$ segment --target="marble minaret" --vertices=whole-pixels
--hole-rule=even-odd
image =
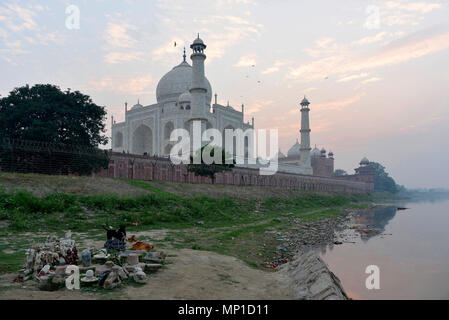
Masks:
[[[310,136],[311,128],[310,130],[309,111],[310,111],[309,107],[310,103],[305,96],[301,103],[301,127],[300,131],[301,135],[301,142],[300,155],[302,164],[307,168],[311,168],[311,162],[310,153],[311,149],[310,144]]]
[[[207,112],[206,98],[207,88],[205,78],[205,69],[204,64],[206,57],[204,53],[206,46],[200,38],[198,33],[198,36],[190,47],[193,51],[191,56],[192,64],[192,79],[189,91],[191,96],[191,107],[189,123],[190,122],[190,135],[193,140],[192,148],[192,152],[195,152],[204,145],[202,141],[197,141],[196,137],[198,137],[198,132],[194,132],[193,128],[193,124],[196,120],[201,122],[201,135],[206,129],[206,110]]]

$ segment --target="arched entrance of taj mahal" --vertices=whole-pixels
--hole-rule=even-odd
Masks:
[[[154,151],[153,150],[153,133],[152,129],[145,125],[140,125],[134,132],[133,134],[132,153],[137,154],[144,155],[142,154],[147,153],[149,155],[153,155]]]

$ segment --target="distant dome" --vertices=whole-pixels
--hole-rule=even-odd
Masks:
[[[185,92],[179,96],[178,101],[178,103],[189,102],[191,102],[191,94],[187,91]]]
[[[138,100],[138,103],[134,105],[131,109],[131,110],[140,109],[138,108],[143,108],[143,104],[142,106]]]
[[[333,158],[334,156],[334,154],[331,150],[328,154],[330,158]]]
[[[278,158],[286,158],[285,154],[283,154],[280,150],[278,153]]]
[[[301,146],[298,141],[297,139],[296,142],[290,149],[287,154],[289,158],[290,157],[300,156],[300,152]]]
[[[326,157],[326,151],[323,147],[320,152],[322,157]]]
[[[369,162],[368,158],[365,157],[361,160],[360,165],[364,166],[365,165],[369,165],[370,161]]]
[[[286,158],[285,154],[283,154],[279,149],[279,151],[273,158],[273,160],[283,159]]]
[[[179,96],[185,92],[189,91],[192,78],[192,68],[185,60],[182,63],[175,67],[170,71],[162,77],[157,86],[156,93],[157,102],[176,102]],[[210,83],[206,77],[206,86],[207,90],[206,97],[206,103],[210,105],[212,98],[212,89]]]
[[[319,149],[315,147],[311,152],[311,157],[318,157],[322,154],[321,153]]]

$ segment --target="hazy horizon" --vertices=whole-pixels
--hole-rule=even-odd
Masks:
[[[207,47],[206,73],[220,104],[229,104],[239,110],[245,103],[245,122],[254,116],[256,129],[279,128],[280,149],[285,154],[299,136],[300,123],[299,102],[305,94],[311,102],[311,143],[335,153],[335,169],[343,169],[351,174],[363,157],[383,164],[396,182],[409,188],[428,187],[449,188],[449,171],[445,166],[449,151],[446,147],[449,134],[449,22],[449,1],[345,1],[344,5],[330,0],[313,2],[253,0],[196,1],[194,6],[188,1],[26,1],[4,0],[0,5],[0,65],[4,75],[0,81],[0,94],[5,97],[13,88],[27,84],[49,83],[88,94],[96,104],[106,106],[108,113],[107,128],[109,133],[111,114],[118,121],[124,121],[124,103],[149,105],[156,102],[155,91],[159,79],[181,61],[184,45],[190,57],[189,45],[199,32]],[[71,30],[66,27],[66,7],[76,5],[80,11],[80,28]]]

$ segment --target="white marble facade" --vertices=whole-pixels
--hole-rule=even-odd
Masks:
[[[170,135],[173,129],[182,128],[189,130],[189,122],[195,117],[192,113],[192,85],[193,67],[188,63],[184,52],[183,61],[162,77],[157,86],[156,95],[157,103],[152,105],[144,106],[138,103],[130,108],[125,104],[125,121],[120,123],[112,123],[112,151],[143,155],[142,154],[165,156],[170,154],[171,147],[174,143],[170,141]],[[254,120],[250,123],[244,123],[244,108],[242,104],[241,110],[237,110],[230,106],[224,106],[217,103],[217,96],[214,97],[214,103],[212,103],[212,88],[207,78],[203,76],[203,81],[206,92],[203,118],[206,123],[206,128],[216,128],[222,132],[226,129],[243,129],[254,128]],[[204,74],[204,63],[202,70]]]
[[[112,118],[112,151],[141,155],[168,156],[174,143],[170,141],[171,132],[175,129],[182,128],[191,131],[192,120],[201,120],[203,129],[216,128],[224,135],[225,129],[239,129],[246,130],[254,127],[254,118],[249,122],[244,123],[244,106],[237,110],[229,105],[225,106],[217,103],[217,95],[214,95],[214,100],[212,104],[212,86],[205,75],[204,66],[206,44],[198,37],[191,46],[193,52],[191,56],[192,65],[187,62],[185,51],[183,57],[183,61],[162,77],[157,86],[156,95],[157,103],[152,105],[144,106],[138,103],[130,108],[125,103],[125,121],[117,124]],[[295,155],[295,163],[281,163],[277,158],[273,159],[279,171],[303,174],[313,174],[310,164],[310,130],[308,126],[308,107],[306,112],[302,112],[303,124],[301,139],[306,141],[304,145],[296,144],[289,152],[289,156]],[[251,161],[245,161],[246,164],[238,165],[253,168],[261,168],[259,164],[247,164]],[[245,154],[247,151],[247,145],[245,141]]]

